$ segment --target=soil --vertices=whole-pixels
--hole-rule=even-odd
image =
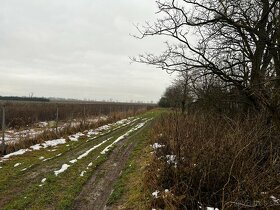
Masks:
[[[88,182],[84,186],[81,192],[74,202],[74,203],[71,209],[74,210],[107,210],[106,204],[112,192],[114,183],[115,183],[121,173],[121,172],[129,158],[130,155],[137,143],[137,142],[133,141],[126,144],[130,138],[133,138],[133,136],[118,143],[108,158],[94,173]],[[141,128],[137,133],[141,132]]]

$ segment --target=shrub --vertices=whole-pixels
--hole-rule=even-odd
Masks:
[[[220,116],[212,114],[192,114],[185,116],[181,116],[174,114],[169,114],[161,119],[155,127],[153,133],[152,143],[156,148],[153,162],[147,170],[146,183],[151,192],[159,191],[158,195],[152,200],[151,207],[165,209],[203,209],[207,207],[215,207],[221,209],[274,209],[279,208],[280,202],[277,198],[280,198],[280,166],[279,151],[280,147],[279,132],[271,125],[267,125],[265,120],[260,116],[250,119],[230,119],[224,116]]]

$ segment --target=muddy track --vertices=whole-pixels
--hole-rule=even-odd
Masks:
[[[75,200],[73,206],[69,209],[74,210],[105,210],[107,201],[112,193],[113,185],[116,181],[129,158],[130,155],[138,142],[133,141],[129,141],[136,135],[144,129],[147,125],[142,128],[142,129],[138,130],[135,134],[125,139],[117,144],[115,149],[112,152],[108,158],[103,164],[99,166],[87,183],[83,187],[81,192]]]

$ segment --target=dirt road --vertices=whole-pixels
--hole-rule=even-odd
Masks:
[[[77,139],[73,141],[68,140],[61,144],[53,145],[46,147],[40,145],[28,150],[22,154],[12,156],[6,159],[0,159],[0,209],[94,209],[101,210],[105,209],[107,201],[112,191],[113,185],[119,176],[131,152],[137,143],[133,137],[147,127],[151,118],[141,116],[132,118],[108,125],[96,131],[86,131]]]
[[[106,209],[106,204],[113,189],[113,185],[117,179],[129,157],[130,154],[135,146],[137,142],[133,141],[129,141],[133,136],[128,139],[126,139],[119,143],[108,158],[108,160],[104,163],[96,170],[91,178],[83,188],[79,195],[76,199],[72,208],[70,209],[77,210]]]

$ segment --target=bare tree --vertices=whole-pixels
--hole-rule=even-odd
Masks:
[[[158,0],[157,3],[161,17],[155,23],[146,25],[138,29],[141,35],[138,38],[157,35],[171,37],[175,44],[167,44],[167,49],[163,54],[158,56],[151,54],[140,55],[135,61],[151,64],[159,67],[167,71],[188,71],[189,75],[202,76],[209,74],[215,75],[226,84],[235,86],[240,92],[250,100],[254,108],[260,111],[265,109],[269,111],[271,115],[279,117],[280,78],[280,4],[279,0],[206,0]],[[195,33],[195,37],[191,35]]]

